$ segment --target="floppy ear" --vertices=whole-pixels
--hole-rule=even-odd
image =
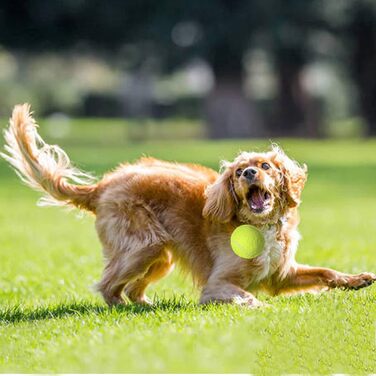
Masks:
[[[301,200],[300,199],[303,188],[307,179],[307,167],[305,164],[301,166],[296,162],[292,160],[280,149],[276,147],[273,147],[273,151],[276,152],[275,161],[279,168],[282,173],[282,189],[286,196],[288,207],[292,208],[296,207],[300,204]]]
[[[232,179],[232,172],[230,168],[227,168],[218,178],[214,183],[207,188],[205,193],[206,197],[206,202],[203,211],[203,216],[205,217],[221,223],[226,223],[230,221],[234,215],[236,207],[236,198],[234,190],[233,192]]]

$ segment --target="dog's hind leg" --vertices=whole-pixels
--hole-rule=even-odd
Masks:
[[[107,263],[104,270],[102,279],[97,285],[97,289],[102,295],[106,303],[110,305],[124,303],[121,295],[125,286],[134,284],[138,280],[144,279],[147,275],[149,270],[160,258],[164,249],[163,245],[158,244],[144,247],[144,248],[127,252],[117,253],[115,257],[111,258]],[[138,289],[140,293],[138,296],[136,293],[136,289],[130,297],[134,302],[142,302],[143,294],[144,290]]]
[[[165,249],[169,242],[169,236],[151,208],[137,201],[125,201],[113,202],[113,194],[103,198],[104,202],[99,207],[97,215],[96,227],[100,239],[104,247],[104,255],[107,263],[105,267],[102,279],[97,286],[108,304],[123,303],[121,295],[123,290],[127,285],[131,286],[135,281],[144,279],[152,265],[164,257]],[[144,300],[144,290],[148,284],[148,278],[136,288],[137,284],[127,292],[131,300],[140,302]],[[118,192],[116,196],[120,196],[125,192]],[[144,283],[145,288],[141,289]]]
[[[125,303],[121,296],[124,285],[120,285],[114,288],[112,281],[113,281],[118,273],[120,268],[119,264],[119,260],[112,258],[106,262],[101,281],[95,285],[96,290],[101,293],[104,299],[108,305],[111,305]]]
[[[133,302],[137,303],[150,304],[151,302],[145,294],[145,290],[150,283],[156,282],[168,274],[173,268],[173,264],[171,255],[169,251],[164,250],[161,255],[149,268],[144,276],[130,283],[126,286],[124,291],[126,296]]]

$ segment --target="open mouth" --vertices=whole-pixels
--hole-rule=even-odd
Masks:
[[[271,200],[271,194],[267,191],[255,185],[254,185],[249,188],[249,190],[247,194],[247,198],[248,204],[251,210],[255,213],[261,213],[270,208]]]

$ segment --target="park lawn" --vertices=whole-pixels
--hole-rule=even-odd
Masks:
[[[91,289],[92,284],[100,278],[102,264],[100,246],[95,234],[92,216],[81,216],[60,208],[37,208],[38,194],[21,185],[15,175],[4,162],[0,162],[0,372],[54,373],[179,372],[239,372],[263,374],[298,373],[350,373],[363,374],[376,372],[376,286],[355,292],[337,291],[315,295],[270,298],[263,295],[259,298],[271,304],[269,308],[254,310],[230,306],[214,306],[201,307],[196,304],[198,295],[188,278],[182,276],[176,271],[150,289],[149,294],[154,298],[155,306],[150,308],[129,305],[122,308],[109,309]],[[303,236],[297,258],[299,262],[330,267],[353,273],[376,270],[376,141],[315,141],[279,140],[281,144],[290,155],[309,165],[309,175],[301,209],[301,232]],[[129,144],[119,142],[115,145],[70,143],[62,138],[61,143],[75,162],[81,167],[99,174],[125,160],[133,160],[144,154],[172,160],[197,162],[216,168],[220,158],[232,159],[239,149],[264,149],[269,141],[146,141]]]

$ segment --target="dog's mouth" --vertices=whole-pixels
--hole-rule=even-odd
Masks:
[[[251,211],[258,214],[262,213],[270,208],[271,204],[271,197],[272,199],[270,192],[267,191],[263,189],[256,185],[252,185],[249,189],[249,190],[247,194],[247,200],[249,207]]]

